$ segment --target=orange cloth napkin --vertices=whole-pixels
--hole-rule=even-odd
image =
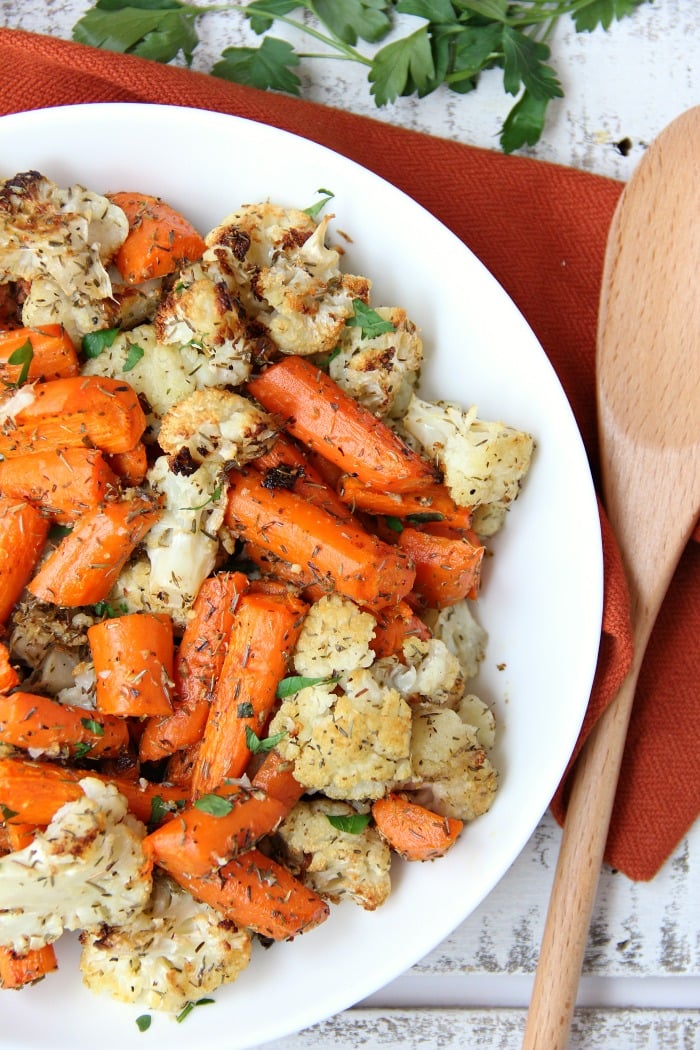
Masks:
[[[0,114],[73,103],[116,101],[154,102],[202,108],[243,116],[315,140],[364,165],[408,193],[456,233],[479,256],[519,306],[555,366],[578,420],[596,477],[597,455],[594,361],[597,305],[606,236],[621,184],[567,168],[464,146],[300,100],[244,88],[201,74],[23,32],[0,29]],[[634,879],[650,879],[696,819],[700,798],[700,667],[698,581],[700,550],[690,543],[660,616],[641,676],[606,853],[608,862]],[[629,666],[631,647],[626,587],[615,543],[603,514],[606,596],[599,666],[581,741],[613,695]],[[557,820],[565,814],[567,778],[552,801]],[[551,698],[553,703],[567,703],[564,696]]]

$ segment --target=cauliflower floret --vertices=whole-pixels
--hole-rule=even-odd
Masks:
[[[429,403],[413,394],[402,423],[406,431],[421,443],[426,455],[439,463],[453,499],[461,506],[497,503],[508,504],[517,497],[523,479],[529,468],[534,445],[530,435],[498,422],[488,422],[478,419],[476,408],[465,411],[458,406],[447,402]]]
[[[376,622],[371,614],[363,611],[350,599],[339,594],[332,593],[321,598],[311,606],[305,618],[297,643],[293,659],[295,668],[298,674],[311,677],[329,677],[358,668],[369,667],[375,657],[370,647]]]
[[[172,602],[167,593],[151,593],[151,564],[147,553],[140,553],[127,563],[115,583],[107,599],[109,605],[126,613],[146,611],[166,614],[172,619],[175,627],[184,629],[189,618],[188,608],[181,604],[182,600],[178,594]]]
[[[157,437],[162,417],[178,402],[184,399],[196,389],[196,382],[177,348],[158,341],[154,325],[144,323],[130,331],[117,334],[111,346],[105,346],[98,356],[88,359],[81,372],[86,375],[104,375],[126,380],[140,396],[146,410],[147,429],[144,436],[149,441]]]
[[[171,409],[162,420],[159,443],[164,452],[173,457],[185,457],[191,463],[215,462],[220,465],[231,463],[239,467],[266,452],[273,442],[277,432],[270,416],[245,397],[227,390],[217,389],[202,389],[190,394]]]
[[[286,860],[294,866],[303,882],[322,896],[336,903],[342,898],[348,898],[368,910],[373,910],[383,904],[391,891],[390,872],[391,858],[390,849],[373,826],[367,825],[358,834],[339,829],[331,823],[328,816],[353,818],[359,812],[348,803],[320,798],[298,803],[277,830],[276,835],[283,845]]]
[[[448,648],[458,659],[465,679],[473,678],[479,673],[479,666],[485,655],[488,634],[475,618],[472,612],[469,601],[465,599],[439,611],[429,611],[425,619],[434,636],[442,640]]]
[[[159,875],[154,880],[153,894],[149,906],[125,927],[108,926],[81,934],[82,950],[80,964],[84,982],[91,991],[110,994],[113,998],[148,1009],[178,1012],[189,1002],[214,991],[223,984],[233,982],[248,964],[251,953],[251,938],[247,931],[238,930],[233,923],[209,906],[198,901],[165,876]]]
[[[338,352],[330,359],[329,374],[344,390],[374,413],[382,417],[402,417],[417,381],[422,360],[422,342],[415,326],[407,317],[404,309],[379,307],[375,311],[382,319],[392,324],[394,330],[371,338],[363,337],[360,326],[345,326],[341,332],[337,346]]]
[[[277,746],[284,760],[294,762],[294,776],[306,789],[321,792],[334,799],[359,800],[380,797],[395,784],[410,776],[411,709],[396,689],[382,687],[367,669],[359,669],[341,679],[337,685],[332,683],[309,686],[285,699],[270,726],[270,734],[285,734]]]
[[[150,866],[141,844],[146,830],[143,824],[128,814],[126,801],[113,786],[87,776],[80,783],[85,797],[62,806],[44,832],[38,832],[30,846],[0,858],[0,944],[9,945],[16,951],[23,952],[55,941],[64,930],[84,929],[102,924],[126,925],[148,905],[152,886]]]
[[[378,680],[397,689],[406,700],[413,701],[429,700],[434,703],[452,706],[461,698],[464,688],[464,679],[459,661],[441,639],[433,638],[425,640],[409,636],[404,642],[402,648],[403,660],[393,657],[383,658],[375,663],[372,672]]]
[[[306,212],[280,207],[268,202],[243,207],[230,215],[206,237],[207,244],[223,273],[227,273],[247,312],[263,324],[282,352],[307,355],[333,350],[348,318],[353,315],[353,299],[369,300],[370,283],[366,278],[343,274],[339,268],[340,252],[325,245],[329,215],[318,224]]]
[[[457,710],[432,704],[424,704],[414,712],[411,745],[411,756],[415,788],[430,792],[429,808],[444,816],[470,821],[489,810],[497,789],[497,773],[487,757],[476,727],[463,719],[471,709],[469,705]]]
[[[128,234],[128,222],[123,212],[106,198],[77,185],[63,189],[36,171],[28,171],[7,180],[0,188],[0,283],[19,279],[33,283],[22,314],[25,325],[62,321],[75,339],[104,322],[100,304],[111,297],[112,287],[106,267]]]
[[[159,340],[166,344],[176,344],[183,356],[198,388],[220,385],[238,386],[247,380],[251,370],[251,360],[259,333],[251,324],[240,302],[219,277],[215,266],[206,264],[217,261],[209,255],[181,272],[174,287],[161,303],[156,313],[155,322]]]

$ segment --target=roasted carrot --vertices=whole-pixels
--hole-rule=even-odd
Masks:
[[[107,454],[106,459],[113,471],[122,481],[126,485],[136,486],[141,484],[145,479],[148,468],[148,461],[146,447],[140,440],[134,447],[126,452]]]
[[[78,356],[70,337],[61,324],[50,324],[37,328],[23,327],[0,332],[0,382],[15,384],[21,381],[47,380],[78,375],[80,368]]]
[[[397,493],[386,491],[379,492],[364,485],[358,476],[344,474],[339,481],[339,493],[341,498],[349,507],[375,515],[389,516],[421,522],[437,521],[461,535],[470,528],[472,512],[470,508],[459,507],[452,499],[447,489],[442,483],[436,482],[418,492]]]
[[[192,614],[186,625],[176,656],[173,675],[175,686],[172,713],[149,719],[140,740],[139,753],[142,761],[157,761],[197,741],[202,735],[217,682],[220,676],[239,598],[248,588],[248,580],[244,574],[236,572],[221,572],[203,581],[192,608]]]
[[[474,546],[465,538],[452,538],[434,535],[412,528],[405,528],[398,537],[399,547],[405,551],[415,565],[416,576],[412,594],[420,607],[441,608],[452,605],[466,597],[475,598],[479,589],[481,565],[485,549],[483,546]]]
[[[195,743],[189,745],[170,756],[166,764],[165,776],[168,782],[186,792],[190,799],[192,795],[192,778],[200,746],[200,740]]]
[[[107,453],[129,452],[140,441],[146,426],[146,419],[136,393],[131,386],[123,381],[101,376],[75,376],[38,383],[21,390],[26,397],[13,413],[12,418],[3,422],[0,434],[0,454],[6,457],[34,451],[80,445],[92,445]]]
[[[47,697],[18,690],[10,694],[0,696],[0,740],[16,747],[44,749],[54,754],[67,752],[71,758],[87,755],[91,758],[117,754],[128,745],[128,727],[123,719],[109,715],[97,714],[86,709],[62,703]]]
[[[195,877],[202,876],[220,867],[229,860],[252,847],[264,836],[273,832],[288,812],[283,803],[263,793],[229,789],[215,795],[206,795],[193,805],[182,810],[175,819],[169,821],[148,835],[142,844],[157,865],[167,870],[180,869]]]
[[[115,263],[123,279],[132,284],[173,273],[181,264],[201,258],[206,246],[204,240],[190,222],[171,206],[159,198],[138,192],[121,191],[108,195],[112,202],[123,210],[129,222],[129,232],[116,257]]]
[[[64,524],[73,522],[83,513],[117,492],[118,479],[99,450],[79,447],[71,447],[24,454],[0,462],[0,492],[7,496],[25,500],[42,510],[52,520]]]
[[[173,669],[173,625],[169,615],[147,612],[136,612],[102,620],[88,628],[87,635],[96,675],[96,704],[99,712],[126,717],[142,718],[172,713]]]
[[[146,495],[99,505],[79,518],[70,534],[66,535],[42,565],[28,585],[29,591],[42,601],[69,607],[93,604],[105,599],[130,555],[160,514],[159,509],[152,499]]]
[[[417,637],[425,640],[431,637],[430,629],[423,623],[406,601],[402,601],[393,606],[382,609],[375,612],[376,625],[370,645],[377,658],[380,658],[396,654],[401,654],[404,641],[410,637]]]
[[[42,825],[31,823],[11,823],[7,825],[8,835],[8,839],[11,851],[21,850],[33,842],[37,832]]]
[[[411,861],[423,861],[435,859],[444,855],[457,839],[463,827],[461,820],[441,816],[418,804],[395,793],[373,802],[372,816],[379,831],[392,849],[405,859]]]
[[[55,950],[53,944],[48,944],[37,949],[30,949],[24,953],[16,953],[10,946],[0,946],[0,987],[7,989],[17,989],[40,980],[49,973],[56,970],[58,966]]]
[[[266,754],[264,759],[252,778],[251,782],[254,789],[262,790],[285,806],[286,812],[290,811],[303,794],[305,789],[294,777],[294,764],[282,758],[277,750],[273,749]]]
[[[306,887],[285,868],[256,849],[251,849],[216,871],[200,877],[189,877],[183,866],[167,869],[170,875],[196,898],[205,902],[238,925],[253,930],[262,936],[277,940],[286,940],[308,931],[323,922],[329,916],[329,908],[326,902],[313,891]]]
[[[0,625],[5,623],[36,566],[47,537],[50,523],[37,509],[25,501],[0,495]]]
[[[291,594],[282,596],[248,592],[240,599],[214,698],[210,708],[193,775],[193,793],[197,796],[216,790],[227,777],[240,777],[244,772],[251,754],[246,731],[251,729],[258,738],[263,735],[275,702],[277,685],[286,673],[289,659],[302,625],[307,606]]]
[[[8,648],[4,643],[0,642],[0,693],[5,693],[19,684],[20,679],[16,670],[10,662],[10,656]]]
[[[413,585],[414,571],[409,559],[403,553],[367,533],[357,524],[338,521],[326,511],[288,491],[265,489],[259,475],[252,472],[230,474],[225,517],[226,524],[240,537],[290,563],[301,567],[303,577],[309,571],[318,585],[326,591],[336,590],[360,603],[375,607],[392,604],[404,597]]]
[[[283,419],[287,430],[305,445],[348,473],[357,474],[364,484],[381,491],[410,492],[435,482],[436,474],[431,464],[408,447],[388,426],[346,393],[324,372],[305,359],[290,355],[271,366],[248,384],[248,390],[267,410]]]
[[[61,806],[81,798],[83,793],[78,781],[86,776],[96,777],[115,786],[126,799],[131,812],[146,825],[152,821],[154,813],[161,819],[172,816],[174,810],[188,798],[187,792],[168,783],[150,783],[142,778],[136,781],[105,775],[98,771],[89,771],[45,761],[32,761],[14,758],[0,759],[0,805],[13,815],[5,819],[8,826],[47,825]]]
[[[335,491],[325,480],[296,445],[285,435],[279,434],[271,448],[249,464],[263,475],[265,486],[270,489],[285,489],[325,510],[333,516],[341,520],[352,520],[352,513]]]

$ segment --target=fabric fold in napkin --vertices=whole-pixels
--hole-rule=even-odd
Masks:
[[[588,452],[594,477],[598,481],[594,362],[597,306],[607,232],[622,186],[617,182],[564,167],[465,146],[301,100],[233,85],[206,75],[33,34],[0,29],[0,114],[75,103],[117,101],[182,105],[232,114],[284,129],[320,143],[364,165],[410,195],[456,233],[485,264],[520,308],[551,359],[573,408]],[[663,608],[642,670],[606,852],[606,861],[633,879],[650,879],[690,828],[700,809],[700,666],[698,585],[700,549],[692,542],[686,551]],[[631,647],[626,587],[614,539],[602,511],[606,581],[604,620],[597,674],[579,745],[614,694],[629,666]],[[566,808],[567,777],[552,802],[553,814],[561,822]],[[89,143],[75,143],[76,150],[89,149]],[[552,702],[567,703],[564,695]]]

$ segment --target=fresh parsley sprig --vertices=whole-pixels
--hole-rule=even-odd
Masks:
[[[193,4],[176,0],[98,0],[73,27],[73,39],[91,46],[133,54],[166,63],[181,56],[190,65],[199,40],[197,22],[209,13],[233,12],[245,17],[262,42],[256,47],[227,47],[211,70],[214,75],[237,83],[299,95],[302,83],[295,70],[304,60],[338,58],[367,66],[370,93],[379,107],[404,96],[424,97],[442,86],[461,94],[474,91],[484,70],[501,68],[505,92],[516,99],[501,128],[500,143],[506,153],[537,142],[542,134],[549,102],[564,95],[556,72],[548,63],[551,50],[547,42],[557,22],[570,17],[577,32],[589,32],[632,14],[637,7],[653,0],[304,0],[254,0],[250,3]],[[276,21],[290,26],[324,46],[321,52],[296,51],[290,43],[269,34]],[[422,24],[387,44],[381,43],[396,26],[396,14],[422,18]],[[371,55],[357,49],[358,40],[376,46]],[[298,10],[303,20],[289,16]]]

